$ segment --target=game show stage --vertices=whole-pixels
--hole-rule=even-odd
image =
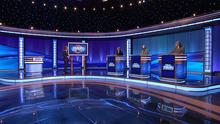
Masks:
[[[8,122],[11,123],[17,120],[32,123],[44,122],[53,123],[65,120],[69,122],[104,123],[107,119],[109,123],[113,120],[117,123],[125,123],[129,122],[140,123],[159,123],[165,120],[172,123],[208,123],[220,121],[220,105],[219,101],[220,85],[220,58],[220,41],[220,12],[192,17],[143,28],[134,29],[134,30],[105,33],[71,33],[21,29],[3,26],[0,26],[0,99],[2,100],[0,110],[0,123]],[[29,116],[23,120],[22,115]],[[63,113],[61,117],[58,113]],[[120,115],[120,119],[116,118]]]
[[[78,80],[88,80],[92,79],[99,80],[110,80],[122,82],[128,82],[144,84],[148,87],[160,88],[173,91],[181,91],[204,92],[212,90],[218,90],[220,87],[218,74],[220,71],[219,57],[220,53],[219,45],[220,19],[220,12],[217,12],[209,14],[187,18],[148,27],[133,30],[107,33],[69,33],[22,29],[0,26],[0,79],[3,84],[12,85],[20,83],[26,83],[35,81],[77,79]]]

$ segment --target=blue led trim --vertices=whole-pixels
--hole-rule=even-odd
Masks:
[[[205,87],[193,87],[181,86],[173,84],[168,84],[160,82],[152,81],[140,80],[124,78],[117,77],[103,76],[58,76],[56,77],[47,77],[31,79],[21,79],[23,80],[4,79],[0,78],[0,81],[5,81],[1,83],[3,83],[9,85],[13,85],[17,83],[23,83],[39,81],[54,80],[90,80],[108,81],[120,81],[120,83],[130,83],[139,84],[143,84],[147,86],[152,88],[157,87],[157,89],[160,88],[168,88],[176,90],[174,91],[181,90],[179,91],[197,92],[203,92],[213,90],[220,89],[220,85],[209,86]]]

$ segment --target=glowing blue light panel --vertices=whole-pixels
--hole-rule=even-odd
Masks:
[[[204,69],[205,67],[205,72],[211,72],[212,68],[211,70],[212,66],[212,28],[210,27],[206,27],[205,30],[205,61],[204,59],[205,64],[204,67],[205,65]]]
[[[23,37],[19,37],[19,69],[24,69],[24,38]]]
[[[57,40],[54,39],[53,42],[53,68],[57,68]]]
[[[82,69],[85,65],[84,66],[85,62],[84,64],[85,56],[82,56]],[[82,43],[86,43],[85,40],[82,40]]]
[[[131,39],[127,39],[127,56],[126,54],[127,62],[127,68],[129,68],[130,64],[129,57],[131,54]]]

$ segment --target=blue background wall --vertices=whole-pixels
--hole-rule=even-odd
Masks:
[[[103,66],[101,67],[106,67],[106,59],[107,55],[115,55],[117,47],[120,47],[122,50],[124,55],[126,55],[126,40],[124,39],[89,39],[86,41],[89,45],[89,57],[88,55],[87,60],[88,66],[94,66],[98,67]]]
[[[114,55],[116,52],[117,47],[121,47],[123,51],[123,52],[126,56],[126,40],[124,39],[86,39],[86,43],[88,43],[89,47],[89,53],[87,59],[87,67],[106,67],[106,59],[107,55]],[[64,46],[68,46],[68,42],[82,42],[83,39],[62,39],[57,41],[58,43],[58,67],[63,67],[63,54]],[[81,57],[74,57],[74,66],[79,67],[81,66]]]
[[[213,26],[213,71],[220,71],[220,25],[216,26]]]
[[[18,37],[4,36],[0,36],[0,70],[14,70],[16,69],[17,71],[18,65]]]
[[[150,51],[151,56],[152,55],[165,54],[169,54],[175,46],[176,40],[180,40],[183,44],[188,57],[188,66],[188,70],[191,71],[199,71],[197,72],[203,71],[204,47],[204,30],[197,30],[195,31],[185,32],[155,36],[137,39],[133,39],[132,44],[132,51],[134,55],[140,55],[140,48],[142,44],[146,45]],[[115,55],[117,47],[121,47],[123,51],[124,55],[126,55],[126,39],[88,39],[84,40],[89,44],[89,55],[87,58],[87,62],[89,67],[93,66],[94,67],[105,67],[106,59],[107,55]],[[8,36],[0,36],[0,59],[1,57],[0,65],[0,69],[17,69],[18,65],[18,37]],[[53,55],[52,46],[52,38],[25,37],[25,48],[26,50],[25,55],[40,55],[45,56],[45,62],[44,67],[47,68],[47,67],[52,68],[52,59]],[[220,31],[220,26],[214,26],[213,29],[213,71],[220,71],[220,65],[218,59],[220,53],[220,49],[218,48],[219,44],[220,35],[218,35]],[[68,42],[82,42],[82,39],[57,39],[58,67],[63,67],[63,54],[62,56],[64,46],[68,44]],[[81,57],[75,57],[74,62],[75,66],[81,66]]]
[[[203,66],[204,48],[205,48],[204,43],[204,30],[195,30],[197,31],[183,32],[179,33],[169,34],[158,36],[153,36],[145,38],[135,39],[132,42],[132,51],[134,55],[140,55],[141,49],[141,45],[144,44],[148,48],[151,55],[156,55],[161,54],[159,55],[168,54],[174,49],[175,45],[176,40],[180,40],[184,46],[185,47],[185,51],[188,57],[188,65],[191,65],[187,67],[188,71],[198,72],[202,72],[203,70]]]
[[[33,38],[25,37],[25,56],[44,56],[44,63],[43,67],[46,68],[52,68],[53,61],[51,60],[53,60],[52,56],[53,58],[53,52],[52,39],[47,39],[37,38]]]

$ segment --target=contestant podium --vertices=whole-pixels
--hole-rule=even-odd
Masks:
[[[41,74],[43,70],[43,57],[41,56],[25,56],[24,60],[25,64],[25,71],[27,76],[34,76],[39,75],[37,76],[41,75]]]
[[[130,56],[130,72],[129,76],[131,77],[140,78],[148,78],[150,77],[151,57],[149,56]]]
[[[185,79],[187,75],[187,56],[185,55],[163,55],[159,57],[159,61],[161,66],[159,67],[161,68],[160,73],[160,80],[162,81],[171,82],[180,83],[184,83],[185,81]]]
[[[125,70],[126,66],[126,57],[124,56],[118,56],[112,55],[108,55],[107,58],[107,75],[120,76],[124,75]]]

